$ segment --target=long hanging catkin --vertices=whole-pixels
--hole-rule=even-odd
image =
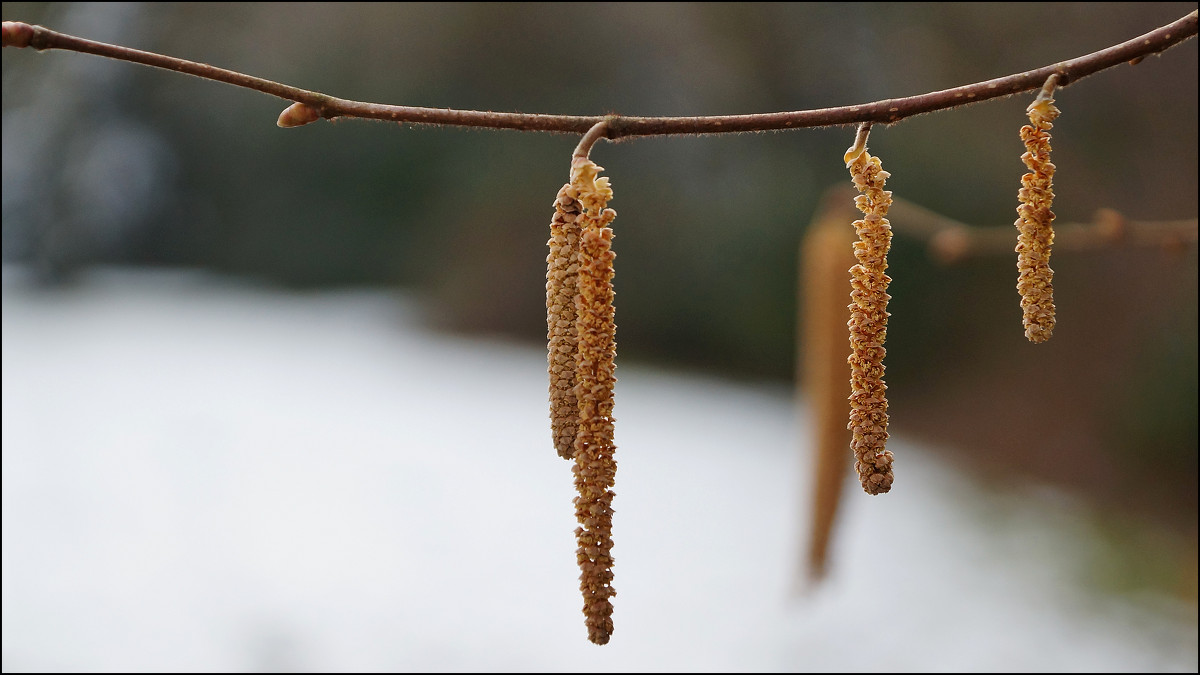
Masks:
[[[569,182],[559,191],[554,203],[555,213],[550,226],[551,234],[548,244],[546,297],[550,415],[553,443],[558,455],[565,459],[573,459],[579,414],[575,390],[576,380],[576,308],[577,280],[579,268],[579,242],[581,205],[577,198],[576,190]]]
[[[1051,136],[1047,133],[1059,113],[1051,96],[1057,78],[1052,74],[1035,101],[1026,109],[1031,123],[1021,128],[1020,135],[1027,150],[1021,158],[1030,171],[1022,176],[1018,210],[1019,217],[1014,223],[1019,232],[1015,250],[1018,254],[1018,277],[1017,288],[1020,294],[1025,336],[1033,343],[1045,342],[1051,337],[1055,324],[1055,307],[1053,301],[1053,271],[1049,265],[1054,235],[1052,224],[1055,216],[1051,209],[1053,198],[1052,181],[1056,166],[1050,162]]]
[[[574,475],[578,495],[575,499],[575,513],[580,526],[575,531],[578,545],[577,560],[581,570],[580,581],[589,640],[597,644],[607,644],[613,631],[611,596],[616,595],[612,585],[612,505],[615,476],[613,403],[615,343],[612,232],[608,226],[616,216],[615,211],[605,207],[613,195],[608,178],[596,178],[602,169],[585,157],[577,157],[572,162],[571,183],[584,209],[577,221],[580,225],[576,309],[576,393],[578,408],[578,429],[574,444]]]
[[[874,495],[888,492],[893,482],[893,454],[885,449],[888,422],[886,388],[883,378],[887,319],[888,285],[891,280],[885,273],[892,232],[889,221],[885,217],[892,201],[890,192],[882,189],[889,173],[882,170],[880,160],[865,151],[868,126],[864,125],[859,131],[855,146],[848,151],[845,158],[855,186],[861,194],[855,198],[855,205],[865,216],[853,224],[860,239],[853,246],[858,263],[851,268],[852,286],[849,322],[851,353],[848,359],[851,369],[851,410],[848,428],[852,430],[851,446],[855,456],[855,467],[864,491]]]

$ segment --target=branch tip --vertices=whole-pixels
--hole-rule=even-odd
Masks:
[[[21,22],[5,21],[2,24],[2,39],[3,47],[9,47],[24,48],[30,46],[35,32],[34,26]]]

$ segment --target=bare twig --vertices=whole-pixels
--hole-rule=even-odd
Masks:
[[[350,101],[203,64],[144,51],[87,40],[20,22],[3,22],[3,46],[77,51],[162,68],[260,91],[316,110],[322,118],[349,117],[409,123],[584,134],[599,122],[608,121],[605,137],[611,140],[635,136],[701,134],[780,130],[864,123],[869,122],[891,124],[912,116],[956,107],[1041,88],[1049,76],[1056,74],[1060,88],[1092,74],[1163,51],[1197,35],[1198,13],[1194,11],[1180,19],[1129,41],[1080,57],[1012,75],[935,92],[856,105],[800,111],[739,115],[690,117],[578,116],[491,112],[402,106]]]
[[[896,234],[926,240],[930,257],[939,263],[951,265],[972,257],[1012,253],[1015,240],[1010,228],[969,225],[934,212],[901,198],[895,198],[889,214]],[[1063,223],[1055,226],[1055,250],[1061,253],[1123,247],[1159,247],[1169,250],[1198,245],[1197,218],[1156,221],[1130,220],[1113,209],[1103,208],[1096,211],[1090,223]]]

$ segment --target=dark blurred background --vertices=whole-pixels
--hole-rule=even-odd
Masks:
[[[286,103],[234,87],[70,52],[3,51],[3,260],[31,265],[44,285],[69,287],[78,272],[94,265],[194,266],[300,289],[353,285],[399,286],[420,294],[432,321],[446,329],[510,335],[531,342],[544,341],[544,259],[551,200],[566,178],[574,137],[390,125],[350,120],[281,131],[273,122]],[[94,39],[170,54],[352,99],[422,106],[569,114],[708,115],[819,108],[929,92],[1029,69],[1098,50],[1182,17],[1195,3],[961,4],[241,4],[3,3],[3,16]],[[973,259],[949,268],[930,261],[923,242],[899,234],[893,248],[888,380],[895,431],[924,440],[964,467],[1004,480],[1016,475],[1066,486],[1107,509],[1161,525],[1191,541],[1184,572],[1169,565],[1162,581],[1194,599],[1197,460],[1197,264],[1195,247],[1055,254],[1058,327],[1050,344],[1032,346],[1022,337],[1013,255]],[[648,139],[597,147],[592,156],[614,181],[620,359],[715,371],[730,377],[789,380],[795,369],[797,246],[826,188],[849,180],[841,161],[853,130],[824,129],[721,137]],[[1061,222],[1086,222],[1102,206],[1141,220],[1193,218],[1197,212],[1197,48],[1195,39],[1137,66],[1112,69],[1060,91],[1054,138],[1056,212]],[[1019,136],[1028,95],[915,118],[871,134],[896,195],[963,222],[1011,229],[1022,166]]]

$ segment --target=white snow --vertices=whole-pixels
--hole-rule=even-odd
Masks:
[[[1086,538],[1083,507],[1044,489],[997,496],[897,437],[897,487],[875,499],[848,488],[828,583],[804,595],[792,593],[808,498],[806,421],[787,391],[617,364],[616,633],[605,648],[587,643],[575,568],[572,471],[549,444],[544,353],[534,346],[434,333],[423,328],[413,299],[377,291],[289,294],[191,272],[98,271],[70,291],[37,290],[18,269],[5,268],[3,291],[3,666],[5,671],[337,670],[447,671],[872,670],[1196,670],[1196,609],[1158,597],[1135,601],[1097,595],[1076,578]]]

